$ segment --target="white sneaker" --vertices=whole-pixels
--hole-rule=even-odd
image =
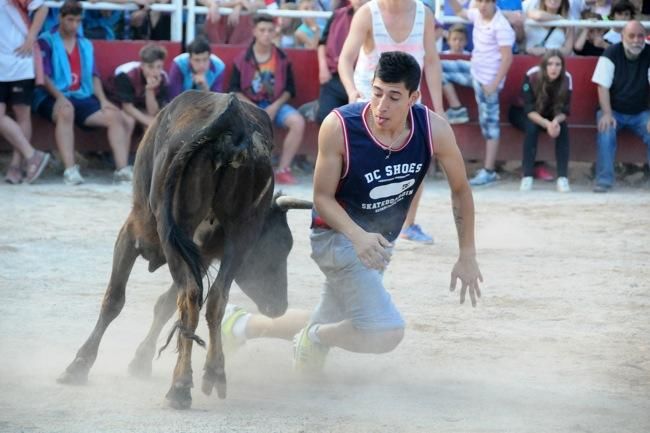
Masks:
[[[66,169],[65,170],[63,175],[64,179],[64,183],[68,185],[80,185],[86,180],[81,176],[78,165],[75,165]]]
[[[131,182],[133,178],[133,167],[129,165],[126,166],[114,172],[114,174],[113,179],[115,183],[126,182]]]
[[[522,191],[526,192],[532,190],[532,188],[534,180],[532,176],[526,176],[521,179],[520,187],[520,191]]]
[[[565,193],[572,191],[571,190],[568,179],[565,177],[558,177],[556,185],[556,188],[558,192]]]

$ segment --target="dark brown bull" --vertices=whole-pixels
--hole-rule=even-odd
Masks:
[[[273,173],[271,165],[272,131],[270,120],[263,110],[237,100],[235,96],[203,92],[186,92],[161,111],[140,144],[135,165],[133,208],[118,236],[114,250],[112,273],[95,328],[58,381],[64,383],[84,383],[96,358],[101,339],[107,327],[119,314],[125,302],[125,287],[135,259],[140,255],[149,261],[150,273],[167,262],[173,279],[172,287],[156,302],[154,321],[149,333],[138,349],[129,367],[133,374],[146,374],[150,372],[157,336],[178,307],[180,317],[174,328],[179,330],[177,363],[167,398],[173,408],[190,408],[192,383],[191,354],[193,341],[204,343],[194,334],[203,300],[203,278],[211,261],[221,259],[219,271],[206,296],[206,316],[209,329],[209,343],[202,389],[208,395],[216,386],[219,397],[226,398],[226,384],[220,327],[233,278],[266,316],[277,317],[287,309],[287,257],[292,246],[292,237],[285,217],[288,208],[311,208],[311,202],[273,195]]]

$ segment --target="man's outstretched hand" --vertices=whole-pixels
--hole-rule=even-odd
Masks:
[[[464,303],[468,288],[471,301],[473,307],[476,307],[477,299],[481,297],[479,282],[483,282],[483,278],[475,258],[471,257],[472,258],[459,258],[452,270],[451,274],[450,291],[454,291],[456,289],[457,281],[461,280],[460,304]]]

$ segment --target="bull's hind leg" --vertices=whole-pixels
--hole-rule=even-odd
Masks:
[[[180,331],[178,337],[178,354],[177,363],[174,370],[172,383],[171,387],[166,396],[171,407],[177,409],[188,409],[192,404],[191,389],[193,387],[191,361],[191,354],[193,342],[194,341],[204,344],[194,333],[198,324],[199,312],[199,292],[193,282],[188,285],[185,285],[186,289],[181,292],[178,297],[178,307],[180,315],[179,321],[177,325]],[[190,281],[191,277],[185,280]]]
[[[138,253],[135,247],[135,240],[132,234],[128,221],[121,229],[114,247],[113,264],[110,279],[101,307],[99,318],[90,336],[78,351],[75,358],[62,375],[56,380],[60,383],[75,384],[85,383],[90,369],[96,360],[98,349],[102,336],[109,325],[120,313],[125,301],[125,290],[127,281]]]
[[[179,292],[177,284],[172,284],[168,291],[161,295],[156,302],[154,309],[154,320],[147,335],[137,348],[134,358],[129,365],[129,372],[132,376],[141,377],[149,377],[152,369],[152,361],[155,354],[155,348],[156,342],[164,326],[173,315],[177,307],[177,299]]]

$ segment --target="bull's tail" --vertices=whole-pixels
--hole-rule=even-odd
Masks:
[[[174,157],[169,167],[164,185],[163,194],[163,227],[165,227],[165,238],[169,246],[180,255],[182,259],[188,266],[197,285],[198,291],[199,306],[201,306],[203,301],[203,276],[206,271],[202,260],[200,251],[198,247],[194,242],[191,236],[183,231],[176,222],[173,211],[174,207],[174,198],[179,179],[181,179],[189,162],[196,153],[200,151],[202,143],[198,142],[194,142],[183,147],[179,151]]]
[[[191,235],[184,232],[178,225],[174,217],[173,207],[177,185],[182,178],[189,163],[198,153],[205,149],[205,145],[214,142],[223,133],[235,129],[239,135],[242,128],[234,128],[232,122],[237,117],[239,110],[239,101],[232,93],[224,111],[205,128],[201,132],[192,142],[181,147],[174,157],[168,169],[163,189],[163,225],[165,229],[165,238],[171,248],[178,253],[188,266],[197,285],[199,308],[203,306],[203,275],[208,273],[203,263],[199,248],[194,242]]]

